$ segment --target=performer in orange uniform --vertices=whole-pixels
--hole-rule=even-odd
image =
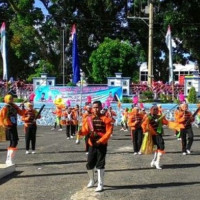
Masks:
[[[133,144],[134,155],[138,155],[137,154],[141,155],[140,149],[141,147],[143,136],[143,131],[141,126],[143,119],[143,115],[139,113],[139,109],[138,107],[134,107],[129,115],[128,120],[128,125],[131,129],[131,133]]]
[[[41,118],[40,114],[38,117],[37,114],[38,112],[34,109],[33,108],[33,104],[28,102],[27,105],[26,103],[27,108],[23,116],[22,117],[22,121],[24,121],[25,140],[26,146],[26,154],[29,154],[30,141],[31,141],[32,149],[32,154],[35,154],[36,135],[37,128],[36,121],[36,116],[38,120],[40,118]]]
[[[115,118],[117,115],[113,110],[111,106],[110,106],[105,114],[105,116],[111,118],[112,120],[112,133],[113,133],[114,126],[115,120],[116,122]],[[112,136],[112,134],[110,135]]]
[[[152,136],[153,142],[157,147],[157,149],[155,152],[154,157],[151,163],[151,167],[155,167],[154,166],[158,169],[162,169],[160,166],[160,161],[161,157],[164,153],[165,146],[164,144],[164,140],[162,136],[163,132],[162,126],[163,124],[167,125],[168,124],[168,120],[165,119],[165,117],[158,115],[158,113],[159,111],[157,106],[155,105],[151,107],[149,116],[147,115],[142,124],[143,131],[144,133],[148,131]]]
[[[184,127],[185,128],[181,129],[181,133],[182,147],[182,151],[183,155],[190,154],[191,154],[191,151],[190,151],[193,141],[193,137],[192,122],[194,122],[194,117],[193,117],[191,112],[189,111],[188,110],[188,104],[184,103],[185,104],[181,104],[180,107],[181,110],[178,115],[177,119],[178,123],[182,124]],[[188,144],[186,137],[188,134]]]
[[[6,104],[2,109],[1,112],[1,124],[5,127],[7,140],[10,140],[10,146],[8,147],[6,164],[9,165],[15,164],[14,163],[14,159],[17,148],[16,148],[18,143],[19,137],[18,139],[17,122],[17,114],[21,115],[21,117],[24,113],[25,111],[23,103],[22,105],[22,109],[20,109],[17,105],[13,103],[13,99],[12,95],[9,94],[4,97],[4,100]]]
[[[73,137],[75,134],[75,127],[76,129],[75,120],[77,123],[77,121],[76,117],[75,112],[73,112],[72,108],[66,108],[68,109],[61,114],[65,117],[66,123],[66,133],[67,139],[73,138]]]
[[[58,124],[59,128],[58,131],[62,131],[61,118],[63,109],[65,109],[65,108],[64,104],[56,104],[55,103],[56,107],[55,111],[51,112],[56,115],[56,120],[54,126],[51,130],[55,130]]]
[[[93,112],[92,116],[88,116],[83,122],[82,128],[79,132],[80,135],[89,135],[88,143],[89,145],[89,149],[88,158],[86,166],[88,171],[88,173],[90,180],[87,186],[89,188],[94,186],[94,170],[95,166],[97,168],[98,176],[98,186],[95,191],[99,192],[103,190],[104,171],[105,165],[105,159],[107,151],[107,144],[112,132],[112,119],[105,116],[106,115],[101,115],[100,111],[102,110],[102,105],[100,101],[96,101],[94,102],[93,103]]]

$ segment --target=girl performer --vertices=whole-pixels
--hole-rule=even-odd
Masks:
[[[158,146],[157,147],[157,150],[155,151],[153,159],[151,163],[151,167],[155,167],[158,169],[162,169],[160,166],[160,162],[161,156],[165,153],[164,150],[165,149],[164,140],[162,136],[163,132],[162,126],[163,124],[167,125],[168,124],[168,120],[166,120],[164,116],[160,115],[162,116],[158,115],[158,113],[159,111],[157,106],[155,105],[153,106],[152,106],[150,110],[150,114],[147,115],[142,124],[143,132],[149,132],[149,134],[151,134],[153,141],[154,145]]]

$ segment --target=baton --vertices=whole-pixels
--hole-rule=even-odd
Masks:
[[[36,116],[35,119],[37,119],[41,113],[45,106],[45,104],[43,104]]]

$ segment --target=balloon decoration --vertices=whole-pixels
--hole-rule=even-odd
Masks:
[[[108,100],[105,101],[105,105],[108,109],[110,106],[110,101]]]
[[[180,102],[184,102],[185,100],[184,94],[180,93],[179,96],[179,100]]]
[[[87,103],[91,103],[92,101],[92,97],[91,96],[87,96]]]
[[[105,107],[105,103],[102,103],[102,108],[104,108]]]
[[[70,107],[71,105],[71,104],[70,100],[67,100],[66,103],[67,107]]]
[[[134,96],[133,99],[133,104],[137,105],[138,103],[138,96]]]

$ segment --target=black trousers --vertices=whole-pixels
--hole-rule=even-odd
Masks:
[[[76,129],[75,125],[67,125],[66,128],[66,136],[69,137],[71,136],[69,135],[74,136],[75,134],[75,127]]]
[[[155,145],[156,145],[158,150],[164,150],[165,149],[165,145],[164,140],[162,136],[162,134],[157,134],[159,135],[153,135],[152,137],[154,144]]]
[[[142,144],[143,134],[142,128],[140,127],[135,130],[130,131],[132,132],[133,142],[133,148],[134,152],[139,152]]]
[[[186,152],[187,149],[190,150],[193,143],[194,137],[192,127],[191,127],[181,130],[182,148],[182,152]],[[188,137],[188,143],[187,140],[187,135]]]
[[[10,146],[8,147],[13,147],[15,148],[17,146],[19,138],[18,137],[17,125],[15,125],[11,127],[6,127],[6,131],[5,129],[6,133],[6,140],[9,140],[10,142]]]
[[[107,145],[100,145],[98,146],[89,146],[88,153],[88,158],[86,166],[87,170],[95,169],[93,168],[96,167],[98,169],[104,169],[105,167],[105,161],[107,150]]]
[[[27,127],[25,127],[25,136],[26,150],[29,150],[30,146],[30,142],[31,142],[32,150],[35,150],[36,139],[36,135],[37,127],[36,125],[30,125]]]

